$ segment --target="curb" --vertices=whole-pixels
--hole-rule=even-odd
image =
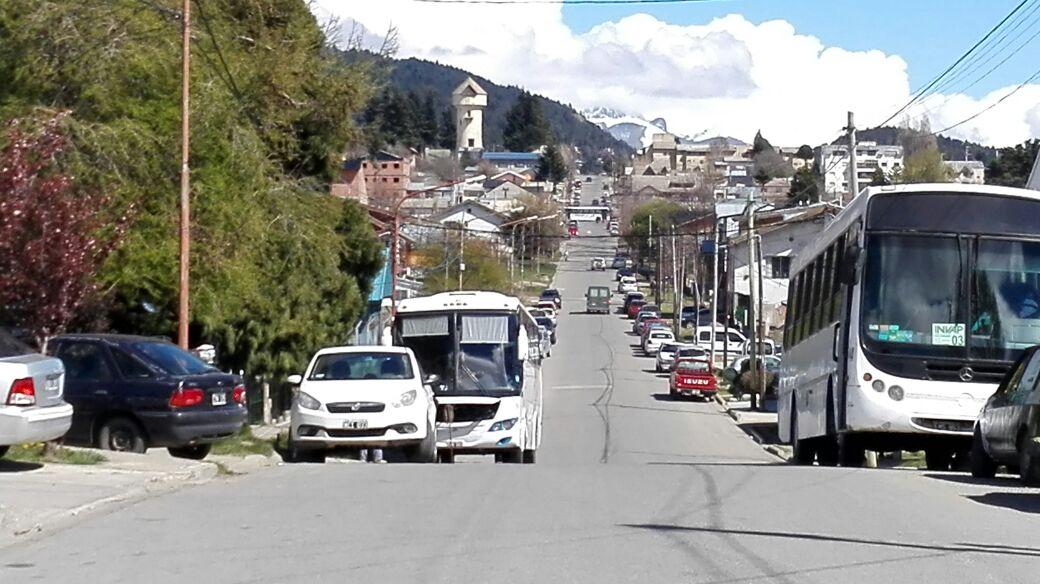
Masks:
[[[740,428],[768,453],[779,459],[781,462],[789,462],[791,456],[783,447],[771,444],[765,444],[763,439],[757,432],[752,429]],[[740,413],[728,407],[728,402],[717,393],[715,396],[715,400],[725,411],[738,425],[741,421]]]
[[[86,503],[48,516],[29,527],[5,534],[0,534],[0,551],[53,534],[73,526],[82,520],[116,511],[130,506],[151,497],[170,493],[187,486],[198,486],[208,482],[218,475],[218,466],[213,464],[204,464],[193,470],[171,472],[149,478],[145,484],[131,488],[125,492]]]

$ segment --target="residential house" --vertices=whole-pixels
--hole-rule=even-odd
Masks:
[[[850,153],[848,145],[827,145],[819,149],[816,158],[816,163],[824,177],[824,193],[832,199],[839,198],[848,199],[859,193],[850,193],[849,176]],[[858,182],[861,189],[869,186],[875,173],[879,168],[888,178],[903,167],[903,146],[889,146],[879,145],[875,142],[858,142],[856,149],[857,162],[856,160]]]
[[[338,180],[331,185],[330,191],[332,195],[341,198],[354,200],[366,206],[369,202],[367,183],[365,177],[364,166],[365,160],[361,158],[356,158],[343,161],[340,166]]]
[[[985,184],[985,164],[980,161],[945,161],[945,165],[950,172],[953,181],[957,183],[968,184]]]
[[[361,162],[370,203],[379,206],[390,207],[407,193],[413,161],[412,157],[404,157],[380,150],[373,158]]]

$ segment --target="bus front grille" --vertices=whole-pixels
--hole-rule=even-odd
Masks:
[[[987,364],[960,362],[925,362],[925,368],[928,379],[936,381],[970,382],[977,383],[999,383],[1010,368],[1010,364]]]
[[[438,407],[437,412],[437,421],[450,423],[455,422],[474,422],[492,419],[496,416],[499,404],[497,402],[492,404],[445,404]]]

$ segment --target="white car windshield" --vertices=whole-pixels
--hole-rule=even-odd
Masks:
[[[414,376],[410,362],[406,355],[398,353],[363,352],[365,353],[338,353],[321,355],[317,359],[308,378],[311,381],[367,380],[395,380],[412,379]]]

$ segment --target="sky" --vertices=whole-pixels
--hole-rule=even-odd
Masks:
[[[517,85],[579,108],[605,107],[649,119],[663,117],[672,132],[699,137],[726,135],[749,141],[758,129],[776,145],[817,144],[835,139],[852,110],[858,127],[872,127],[884,121],[988,32],[1023,0],[837,0],[719,0],[680,4],[573,5],[517,3],[507,4],[438,4],[408,0],[313,0],[312,8],[321,20],[334,18],[348,30],[356,21],[377,37],[393,25],[399,30],[399,57],[416,57],[457,66],[501,84]],[[967,61],[934,93],[898,116],[892,124],[908,119],[916,125],[925,116],[933,130],[945,129],[993,105],[1035,74],[1040,63],[1040,0],[1029,0],[974,61]],[[1009,146],[1040,135],[1040,82],[1038,78],[991,109],[944,134],[996,146]]]

